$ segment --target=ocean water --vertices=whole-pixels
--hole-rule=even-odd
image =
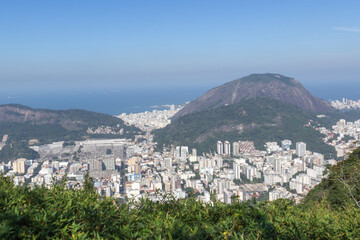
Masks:
[[[208,88],[198,87],[194,88],[165,88],[143,89],[137,89],[131,88],[114,91],[110,90],[97,90],[66,91],[34,92],[0,92],[0,104],[8,104],[12,103],[21,104],[33,108],[51,109],[55,110],[76,109],[82,109],[114,115],[117,115],[123,113],[135,113],[154,110],[154,106],[159,106],[167,104],[174,104],[179,105],[195,99],[203,94]]]
[[[158,106],[166,104],[183,104],[188,101],[194,100],[214,86],[191,87],[157,88],[129,88],[115,91],[109,90],[54,91],[32,92],[10,92],[0,91],[0,104],[4,104],[15,103],[20,104],[34,108],[41,108],[58,110],[71,109],[82,109],[114,115],[125,113],[135,113],[154,110],[153,106]],[[329,100],[342,99],[343,97],[354,100],[360,99],[360,83],[350,84],[336,84],[303,84],[312,94],[328,101]]]
[[[323,99],[327,101],[334,100],[341,100],[342,98],[346,98],[352,100],[359,100],[360,98],[360,79],[359,82],[347,83],[340,83],[342,82],[334,83],[326,83],[320,84],[316,83],[310,84],[303,84],[305,88],[311,92],[314,95]]]

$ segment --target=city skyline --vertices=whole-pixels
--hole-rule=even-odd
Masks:
[[[0,40],[0,81],[3,90],[23,90],[86,89],[159,86],[215,86],[252,73],[278,73],[299,79],[305,85],[309,84],[340,83],[350,85],[358,81],[360,56],[357,45],[360,39],[360,19],[358,15],[360,4],[356,1],[321,1],[313,2],[307,1],[247,2],[227,1],[207,2],[203,1],[193,2],[188,1],[174,2],[159,1],[155,2],[119,2],[71,1],[51,2],[2,1],[0,5],[0,26],[3,36]]]

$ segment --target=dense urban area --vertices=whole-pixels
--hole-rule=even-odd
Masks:
[[[56,181],[67,178],[67,184],[69,188],[81,188],[88,172],[96,189],[101,196],[108,197],[112,196],[120,201],[137,200],[145,197],[156,201],[164,193],[171,193],[175,198],[180,199],[191,195],[206,203],[216,200],[229,204],[235,199],[245,201],[254,198],[261,200],[275,200],[281,198],[292,199],[299,202],[311,189],[322,181],[326,164],[335,165],[338,159],[343,159],[356,148],[360,146],[358,142],[360,138],[360,120],[353,122],[346,122],[343,118],[330,129],[316,126],[316,130],[327,136],[322,140],[336,149],[337,156],[326,160],[322,154],[308,151],[305,142],[292,142],[286,139],[280,142],[266,142],[266,151],[256,150],[252,141],[239,141],[235,142],[223,141],[214,142],[217,152],[199,155],[196,149],[191,149],[187,146],[174,146],[165,149],[161,152],[155,152],[156,145],[151,134],[152,129],[162,128],[171,122],[170,118],[183,106],[167,105],[168,109],[134,114],[122,114],[118,116],[130,125],[134,125],[143,130],[146,134],[137,136],[134,140],[124,139],[90,139],[83,141],[64,141],[30,147],[40,154],[40,159],[18,159],[14,161],[0,162],[0,171],[11,177],[17,186],[27,183],[31,186],[40,185],[50,186]],[[359,107],[359,102],[351,101],[345,99],[341,102],[335,101],[331,104],[339,109]],[[90,132],[111,134],[111,129],[104,127],[97,129],[89,129]],[[4,135],[0,144],[0,149],[6,144],[8,136]],[[35,138],[32,143],[37,143]]]
[[[335,108],[340,110],[347,109],[360,109],[360,100],[355,101],[353,100],[349,100],[345,98],[343,98],[342,101],[337,100],[333,101],[331,101],[331,105]]]

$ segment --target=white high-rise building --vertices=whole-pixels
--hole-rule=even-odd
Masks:
[[[181,151],[180,155],[181,153],[180,157],[183,158],[187,158],[188,157],[189,149],[188,151],[188,146],[181,146]]]
[[[167,158],[163,159],[165,160],[165,167],[168,169],[172,168],[172,158]]]
[[[302,162],[302,165],[301,170],[304,171],[306,171],[307,167],[306,162],[305,160],[302,160],[301,164]]]
[[[210,194],[208,191],[205,191],[204,194],[204,202],[207,203],[211,201]]]
[[[199,160],[199,168],[202,169],[206,168],[206,159],[202,158]]]
[[[277,158],[275,159],[274,160],[274,171],[278,173],[281,173],[281,159]]]
[[[193,156],[197,156],[197,151],[194,147],[192,150],[192,154]]]
[[[237,164],[233,164],[233,168],[234,176],[235,179],[241,179],[241,165]]]
[[[226,155],[230,155],[231,153],[231,147],[230,142],[226,141],[224,143],[224,154]]]
[[[235,156],[239,156],[240,155],[240,151],[239,144],[238,142],[233,142],[233,155]]]
[[[219,155],[223,155],[224,154],[224,150],[223,143],[220,141],[218,141],[217,144],[217,152]]]
[[[112,188],[109,186],[107,186],[105,190],[105,193],[106,197],[111,197],[113,194]]]
[[[346,120],[344,119],[340,119],[338,122],[340,126],[346,126]]]
[[[226,188],[223,192],[224,195],[223,200],[224,198],[224,203],[227,204],[231,204],[232,202],[232,196],[234,196],[233,192],[227,189]]]
[[[219,169],[223,167],[223,159],[220,157],[216,159],[216,164]]]
[[[181,147],[179,146],[177,146],[175,150],[175,156],[173,156],[177,159],[179,159],[181,155]]]
[[[26,168],[25,165],[26,159],[18,159],[14,161],[12,165],[13,169],[13,171],[14,171],[21,174],[24,173],[25,173]]]
[[[297,142],[296,145],[296,155],[300,157],[301,157],[305,156],[306,152],[306,143],[302,142]]]
[[[194,147],[192,150],[192,153],[190,157],[189,156],[189,161],[192,162],[196,162],[198,159],[197,155],[197,151]]]
[[[215,161],[212,159],[205,159],[205,163],[206,161],[205,166],[207,168],[213,168],[215,165]]]
[[[251,181],[253,181],[254,169],[251,167],[247,167],[246,170],[246,178],[250,180]]]
[[[217,194],[223,194],[224,190],[226,189],[226,185],[225,180],[219,180],[217,184]]]

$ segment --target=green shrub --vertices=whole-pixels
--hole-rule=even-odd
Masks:
[[[155,202],[145,199],[135,202],[116,204],[112,198],[100,198],[92,188],[91,184],[87,183],[84,189],[75,190],[67,189],[64,183],[57,184],[48,189],[44,187],[37,187],[33,188],[15,186],[9,178],[0,177],[0,239],[7,239],[140,239],[352,239],[360,237],[359,221],[360,217],[359,209],[349,203],[339,210],[333,209],[324,201],[312,205],[296,204],[288,200],[280,200],[269,203],[263,203],[239,202],[228,205],[218,202],[210,204],[204,204],[193,198],[178,200],[169,195],[163,196],[162,200]]]

